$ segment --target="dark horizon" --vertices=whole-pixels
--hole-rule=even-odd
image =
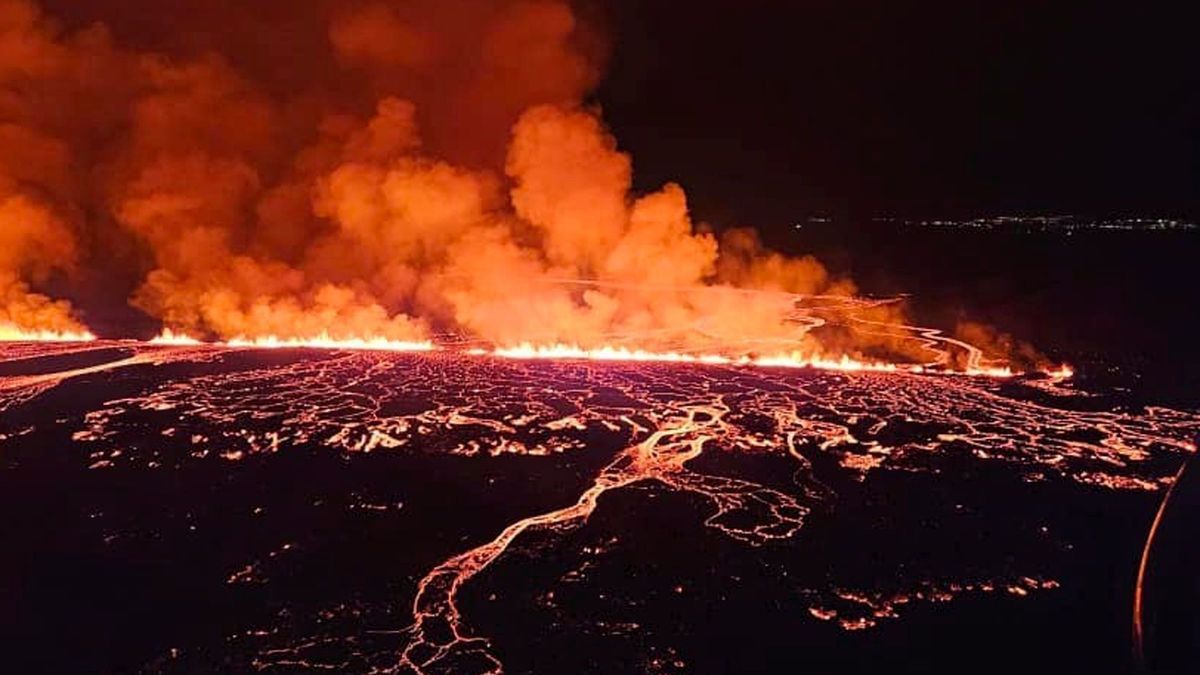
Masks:
[[[648,192],[671,180],[684,185],[696,217],[719,227],[750,225],[767,229],[810,215],[835,215],[851,221],[879,216],[960,218],[991,215],[1069,213],[1093,217],[1144,216],[1200,219],[1200,44],[1188,34],[1194,22],[1187,9],[1162,3],[1110,6],[1072,0],[1048,6],[1028,0],[966,3],[810,0],[796,4],[764,1],[692,3],[685,10],[670,0],[571,0],[592,41],[604,44],[603,76],[587,100],[601,109],[621,148],[633,155],[637,190]],[[305,76],[328,77],[328,63],[300,62],[281,70],[280,55],[322,49],[323,32],[309,33],[323,4],[291,9],[283,2],[245,8],[224,0],[170,0],[171,12],[149,11],[147,0],[123,0],[83,6],[63,0],[43,0],[43,5],[72,29],[102,20],[122,43],[189,57],[214,48],[268,84],[294,88]],[[195,29],[180,35],[174,28],[176,16],[196,19]],[[231,15],[241,27],[226,35]]]
[[[663,0],[625,0],[605,5],[613,46],[607,74],[594,96],[623,148],[633,154],[640,189],[676,179],[687,188],[695,214],[719,227],[750,223],[767,231],[808,215],[833,215],[853,221],[879,216],[956,218],[1010,214],[1075,214],[1093,217],[1140,216],[1195,218],[1200,215],[1200,84],[1194,65],[1200,61],[1200,45],[1186,36],[1191,22],[1183,9],[1163,5],[1109,7],[1074,1],[1047,7],[1029,1],[971,3],[809,2],[786,5],[758,1],[693,5],[684,10]]]

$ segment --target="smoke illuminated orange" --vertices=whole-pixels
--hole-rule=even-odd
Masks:
[[[75,34],[62,27],[33,0],[0,0],[0,48],[16,66],[0,74],[15,120],[0,129],[0,284],[0,340],[92,340],[71,301],[42,293],[119,270],[136,270],[136,289],[127,298],[128,278],[111,285],[118,297],[170,327],[150,342],[162,346],[196,346],[207,340],[234,347],[425,351],[441,348],[431,336],[451,335],[498,357],[734,365],[872,372],[934,372],[1005,378],[1047,363],[1030,348],[985,326],[965,323],[953,334],[910,326],[900,298],[860,298],[857,287],[809,256],[772,252],[750,227],[715,230],[692,214],[684,187],[670,181],[654,189],[635,189],[634,164],[586,98],[601,76],[599,54],[583,48],[592,29],[567,0],[464,2],[445,12],[439,2],[401,4],[346,0],[338,12],[314,12],[306,34],[325,36],[319,48],[244,72],[241,60],[219,52],[198,60],[124,46],[102,24]],[[258,80],[265,71],[312,72],[289,89]],[[142,260],[119,260],[106,270],[107,251],[143,251]],[[180,17],[181,36],[198,30]],[[433,93],[415,82],[437,82]]]

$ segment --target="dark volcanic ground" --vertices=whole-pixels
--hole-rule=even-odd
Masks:
[[[412,672],[624,672],[822,672],[1002,670],[1127,670],[1132,585],[1150,519],[1200,426],[1196,413],[1147,405],[1153,397],[1127,387],[1086,392],[1041,381],[1007,382],[951,377],[648,364],[524,362],[458,355],[148,347],[129,342],[82,346],[7,346],[0,354],[0,536],[5,543],[0,590],[8,672]]]

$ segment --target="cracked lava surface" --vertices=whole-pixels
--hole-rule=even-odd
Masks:
[[[48,491],[67,491],[47,517],[81,546],[76,559],[106,562],[111,585],[156,589],[137,611],[102,630],[120,634],[95,652],[106,665],[166,673],[208,669],[406,673],[717,670],[722,651],[704,639],[704,626],[771,621],[783,632],[813,631],[842,646],[906,621],[926,622],[945,607],[995,602],[1017,616],[1037,599],[1081,592],[1096,554],[1135,537],[1138,523],[1120,525],[1122,511],[1144,517],[1188,453],[1200,428],[1197,412],[1122,402],[1037,378],[1007,380],[927,374],[762,368],[737,365],[520,360],[447,352],[401,353],[100,342],[0,346],[0,465],[10,487],[4,506],[36,508]],[[53,572],[15,564],[19,599],[52,582]],[[32,525],[8,525],[8,541],[42,543]],[[162,601],[188,618],[171,619],[153,609]],[[141,582],[119,571],[125,564],[147,571]],[[769,630],[750,644],[775,645]],[[1094,533],[1111,521],[1110,541]]]

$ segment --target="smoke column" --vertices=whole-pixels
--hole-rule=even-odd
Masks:
[[[202,337],[360,338],[421,339],[447,332],[504,345],[531,342],[592,346],[635,335],[642,347],[698,348],[779,339],[817,355],[886,346],[890,338],[814,338],[788,317],[798,294],[850,295],[855,289],[810,258],[792,259],[764,250],[751,230],[715,234],[690,219],[684,188],[670,183],[647,195],[631,193],[632,162],[583,98],[601,77],[605,41],[563,0],[276,1],[186,0],[166,11],[150,0],[99,0],[81,8],[65,1],[0,0],[0,325],[19,330],[82,330],[80,309],[36,292],[49,280],[69,284],[83,268],[96,277],[116,268],[137,278],[129,302],[174,331]],[[895,305],[872,309],[880,321],[896,317]]]

